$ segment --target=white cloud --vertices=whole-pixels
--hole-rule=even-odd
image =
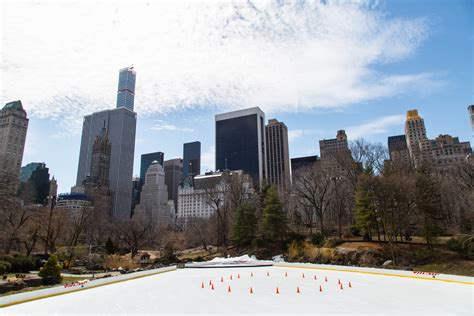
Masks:
[[[174,111],[194,107],[232,108],[259,105],[269,112],[303,111],[317,107],[338,107],[412,91],[423,91],[432,87],[435,82],[431,73],[398,74],[377,72],[375,66],[403,60],[415,52],[428,33],[427,21],[421,18],[403,19],[390,16],[377,6],[377,1],[297,1],[292,2],[244,1],[120,1],[62,1],[12,2],[3,4],[3,59],[2,63],[3,85],[0,101],[21,99],[31,116],[60,119],[64,128],[79,131],[83,114],[114,106],[119,68],[133,64],[137,72],[136,111],[142,114]]]
[[[180,127],[173,124],[167,123],[163,121],[159,120],[155,120],[155,124],[151,127],[152,130],[161,131],[173,131],[188,132],[192,132],[195,130],[193,129],[184,127]]]
[[[209,146],[207,150],[201,154],[201,172],[203,173],[207,171],[210,171],[215,170],[215,146]]]
[[[348,138],[353,139],[361,138],[368,135],[381,134],[386,133],[389,127],[394,126],[400,126],[404,123],[405,119],[405,115],[392,115],[390,116],[380,117],[373,120],[364,124],[359,125],[346,128],[346,133],[347,131]]]

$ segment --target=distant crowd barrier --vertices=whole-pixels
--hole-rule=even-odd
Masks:
[[[0,308],[49,297],[60,295],[93,288],[106,285],[125,281],[149,276],[176,270],[176,265],[164,268],[135,272],[112,277],[90,280],[85,279],[85,280],[40,290],[35,290],[28,292],[21,293],[0,297]]]

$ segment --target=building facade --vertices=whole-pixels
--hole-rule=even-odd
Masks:
[[[112,216],[117,219],[130,218],[131,210],[132,183],[136,126],[136,114],[125,107],[97,112],[84,117],[77,175],[76,186],[82,186],[84,181],[91,173],[93,150],[93,146],[97,136],[100,135],[104,127],[106,128],[108,140],[111,145],[109,176],[109,187],[112,194]]]
[[[265,127],[266,147],[267,184],[276,186],[281,193],[290,187],[291,180],[290,175],[289,147],[288,142],[288,130],[285,124],[275,119],[271,119]]]
[[[249,198],[254,192],[251,181],[251,177],[244,174],[240,171],[209,172],[204,175],[190,176],[179,186],[178,193],[178,201],[177,222],[179,226],[185,228],[191,219],[202,218],[206,219],[213,215],[216,211],[216,200],[221,207],[226,203],[226,199],[229,188],[228,184],[232,177],[239,177],[239,181],[242,181],[242,185],[244,198]]]
[[[294,180],[301,171],[311,167],[315,165],[319,159],[317,155],[313,155],[315,156],[311,156],[292,158],[291,161],[291,167],[292,179]]]
[[[186,143],[183,146],[183,177],[187,177],[189,175],[199,175],[201,172],[201,144],[198,140],[194,142]]]
[[[63,212],[70,219],[77,218],[85,208],[89,209],[93,209],[91,200],[86,194],[82,193],[63,193],[59,194],[56,202],[55,208]]]
[[[468,111],[470,115],[471,123],[471,127],[474,132],[474,105],[470,105],[468,108]]]
[[[167,186],[168,190],[168,200],[172,200],[175,206],[175,211],[176,211],[178,200],[178,187],[183,178],[183,160],[180,158],[174,158],[176,159],[171,159],[164,162],[165,182]]]
[[[216,140],[215,144],[216,154],[216,170],[241,170],[253,178],[253,182],[257,185],[264,185],[267,174],[265,136],[265,115],[259,107],[252,108],[225,113],[219,114],[215,116],[215,134]]]
[[[168,203],[168,190],[165,181],[165,173],[162,166],[158,161],[153,161],[146,172],[144,184],[141,191],[140,202],[136,207],[134,213],[134,217],[136,217],[146,221],[151,221],[159,227],[166,227],[171,224],[175,211],[172,204]]]
[[[429,150],[430,158],[434,167],[438,169],[446,169],[466,161],[467,157],[472,153],[472,150],[469,142],[460,142],[458,137],[453,137],[450,135],[440,135],[434,139],[429,141],[430,146]]]
[[[405,135],[397,135],[388,137],[388,147],[390,159],[393,163],[398,164],[403,164],[407,165],[411,162],[408,148]]]
[[[0,170],[11,174],[13,179],[17,178],[20,172],[22,161],[29,120],[20,100],[6,103],[0,112]]]
[[[347,135],[344,130],[338,130],[337,133],[336,138],[327,140],[325,139],[319,141],[320,151],[320,156],[322,160],[329,159],[334,159],[340,157],[346,157],[351,155],[348,145]]]
[[[92,149],[91,168],[90,173],[83,182],[84,190],[85,194],[90,198],[95,209],[96,214],[100,212],[102,217],[108,217],[112,215],[112,196],[109,185],[110,183],[109,179],[111,155],[112,146],[109,140],[107,131],[105,127],[103,127],[100,135],[96,136]]]
[[[134,101],[135,91],[136,73],[132,67],[127,67],[119,70],[119,79],[117,97],[117,108],[124,107],[133,112],[134,110]]]

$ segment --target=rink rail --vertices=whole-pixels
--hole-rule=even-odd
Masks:
[[[465,276],[450,275],[415,271],[410,271],[387,269],[380,269],[356,267],[350,267],[330,265],[325,265],[300,263],[275,262],[274,267],[298,268],[328,271],[355,273],[372,275],[397,277],[432,281],[445,282],[469,285],[474,285],[474,278]]]
[[[40,290],[36,290],[0,297],[0,308],[46,298],[89,289],[111,284],[122,282],[168,272],[176,270],[177,266],[172,266],[163,268],[143,271],[105,278],[92,280],[86,280]]]

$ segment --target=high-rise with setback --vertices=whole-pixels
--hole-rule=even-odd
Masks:
[[[226,113],[219,114],[215,116],[215,133],[216,141],[215,146],[216,170],[241,170],[252,177],[254,185],[263,185],[266,178],[267,169],[266,165],[265,126],[265,114],[259,107],[245,109]]]
[[[20,100],[6,103],[0,112],[0,171],[6,172],[12,175],[13,180],[17,178],[20,172],[29,120]]]

